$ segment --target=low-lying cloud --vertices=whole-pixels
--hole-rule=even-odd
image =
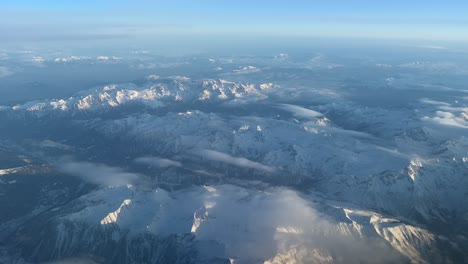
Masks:
[[[50,140],[44,140],[39,143],[40,148],[41,147],[46,148],[53,148],[65,150],[69,150],[73,148],[73,147],[62,143]]]
[[[140,157],[133,160],[137,163],[147,165],[154,167],[164,168],[171,167],[182,167],[182,163],[181,162],[168,159],[164,158],[154,157]]]
[[[232,165],[243,168],[253,169],[269,173],[275,172],[275,169],[273,168],[245,158],[239,157],[234,157],[228,154],[212,150],[202,149],[196,152],[196,153],[205,159],[224,163]]]
[[[375,232],[368,219],[362,219],[362,223],[354,223],[343,216],[342,209],[319,203],[314,203],[294,190],[286,188],[270,188],[259,190],[230,185],[218,185],[214,186],[195,186],[191,188],[173,192],[157,189],[152,192],[133,192],[132,205],[119,213],[117,224],[123,229],[148,232],[160,236],[191,233],[196,237],[194,241],[205,248],[198,253],[210,259],[217,258],[231,258],[237,263],[290,263],[401,263],[405,259]],[[110,189],[99,191],[100,195],[93,196],[99,199],[109,196],[115,199],[106,200],[111,206],[96,206],[90,209],[93,215],[106,215],[108,208],[114,210],[123,202],[113,192],[121,194],[121,190]],[[361,233],[361,227],[367,225],[369,233]]]
[[[203,216],[195,234],[198,240],[214,240],[226,245],[226,255],[240,263],[250,263],[254,260],[269,260],[269,263],[326,263],[330,262],[341,263],[362,263],[371,259],[375,262],[400,262],[404,259],[396,252],[382,239],[376,237],[372,238],[361,237],[352,224],[346,221],[334,218],[340,214],[339,209],[331,216],[325,214],[297,192],[286,188],[277,188],[269,189],[264,192],[247,190],[242,188],[228,185],[212,186],[207,188],[209,192],[202,197],[205,208],[197,214]],[[322,257],[328,258],[328,262],[322,260]],[[191,200],[200,199],[195,197]]]
[[[139,179],[142,175],[135,173],[127,172],[122,169],[118,167],[114,167],[108,166],[104,164],[98,164],[87,162],[67,161],[58,166],[59,171],[79,178],[85,181],[96,184],[106,186],[114,186],[119,185],[134,184],[139,181]]]
[[[433,114],[433,116],[423,116],[421,120],[431,122],[438,125],[446,126],[456,128],[460,128],[464,129],[468,128],[468,108],[463,104],[456,102],[457,106],[443,101],[439,101],[433,100],[426,98],[424,98],[419,101],[427,105],[435,107],[437,110]]]
[[[300,106],[296,105],[288,104],[280,104],[276,107],[278,108],[291,113],[292,114],[297,117],[308,118],[314,118],[323,117],[323,114],[319,112]]]
[[[10,70],[10,69],[6,67],[0,66],[0,78],[2,78],[12,75],[14,72]]]

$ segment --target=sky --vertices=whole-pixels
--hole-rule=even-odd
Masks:
[[[468,1],[400,0],[385,1],[375,0],[304,0],[300,1],[250,0],[225,1],[205,0],[201,1],[177,0],[166,1],[132,0],[2,0],[0,4],[0,36],[8,42],[25,41],[89,40],[106,39],[133,39],[146,40],[161,36],[236,36],[245,38],[254,36],[287,37],[365,38],[386,39],[409,39],[455,41],[468,42]]]

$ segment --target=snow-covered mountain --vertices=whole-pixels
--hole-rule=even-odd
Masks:
[[[156,76],[149,76],[149,82],[142,86],[132,84],[110,85],[81,92],[70,98],[53,100],[29,102],[25,104],[8,107],[3,106],[0,110],[26,111],[38,115],[47,115],[54,111],[59,112],[75,113],[80,112],[98,112],[132,103],[141,104],[147,107],[154,108],[158,108],[164,105],[164,102],[170,103],[219,102],[241,100],[261,100],[267,98],[265,92],[276,86],[268,82],[258,85],[227,81],[225,80],[213,80],[193,81],[186,77],[179,76],[163,79]]]
[[[222,263],[236,262],[249,263],[265,260],[269,263],[283,263],[288,261],[313,262],[335,262],[358,263],[373,255],[375,260],[403,262],[409,261],[420,262],[430,258],[443,260],[444,253],[433,249],[448,243],[444,239],[423,228],[415,227],[370,211],[356,209],[349,205],[324,201],[318,197],[302,197],[290,190],[279,188],[262,190],[228,185],[213,187],[193,187],[183,191],[170,192],[160,189],[149,191],[140,191],[130,186],[109,187],[81,197],[65,208],[58,208],[58,212],[46,212],[48,221],[41,226],[41,232],[48,232],[49,236],[37,237],[30,241],[15,241],[35,254],[37,259],[61,258],[85,251],[95,254],[105,254],[113,248],[119,248],[108,260],[117,263],[126,263],[134,261],[169,261],[175,263],[188,263],[203,260],[210,262],[218,260]],[[38,230],[19,230],[16,237],[29,236]],[[340,253],[347,243],[353,243],[353,251]],[[314,203],[308,202],[310,198],[317,199]],[[296,214],[302,214],[302,218],[295,218]],[[48,256],[38,252],[48,252]]]
[[[468,207],[464,202],[468,197],[468,142],[464,134],[464,108],[462,102],[417,100],[413,109],[362,106],[344,97],[309,105],[298,99],[285,98],[285,94],[297,94],[297,90],[269,83],[257,85],[223,80],[193,80],[183,77],[161,78],[151,75],[145,83],[110,85],[81,92],[67,99],[47,100],[0,108],[0,117],[5,127],[0,136],[13,139],[0,149],[22,157],[13,168],[0,168],[0,194],[19,191],[26,178],[36,174],[42,187],[34,193],[44,202],[29,201],[35,211],[3,219],[0,226],[1,245],[8,252],[16,252],[27,261],[61,260],[78,256],[97,262],[118,263],[164,262],[179,263],[364,263],[369,262],[369,255],[377,262],[402,263],[464,262],[468,257],[462,249],[468,247]],[[61,193],[54,184],[64,184],[73,193]],[[312,90],[307,92],[322,99],[324,91]],[[20,140],[15,140],[17,127],[23,128]],[[11,199],[7,194],[0,199]]]

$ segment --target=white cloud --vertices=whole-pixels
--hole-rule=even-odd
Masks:
[[[468,114],[464,113],[462,113],[458,116],[457,116],[450,112],[438,111],[437,110],[435,116],[431,117],[427,116],[423,117],[422,120],[427,121],[428,121],[441,125],[455,127],[468,129]]]
[[[319,263],[322,256],[330,256],[331,262],[346,259],[347,263],[361,263],[371,259],[375,262],[390,262],[400,263],[404,258],[394,250],[386,240],[373,230],[381,228],[390,239],[393,232],[404,232],[405,225],[394,220],[388,229],[377,222],[383,218],[369,211],[359,211],[326,202],[314,203],[309,200],[321,198],[303,195],[296,191],[286,188],[268,188],[260,190],[230,185],[214,186],[194,186],[188,189],[170,192],[160,189],[149,191],[138,191],[123,186],[118,188],[104,188],[81,198],[88,205],[81,211],[68,216],[72,219],[80,219],[94,223],[115,223],[123,230],[134,232],[146,232],[160,236],[191,233],[195,236],[194,242],[208,249],[197,252],[208,259],[215,257],[235,259],[235,263],[259,263],[268,260],[272,263]],[[403,233],[401,237],[419,235],[419,230],[414,230],[414,234]],[[219,247],[223,250],[213,250]],[[370,218],[376,219],[371,223]]]
[[[468,68],[464,65],[451,62],[443,62],[421,61],[412,61],[414,62],[404,63],[399,65],[400,68],[407,69],[418,70],[430,72],[441,72],[455,74],[460,74],[464,75],[468,74]]]
[[[100,56],[96,58],[98,59],[96,60],[99,60],[106,61],[110,59],[108,56]]]
[[[270,260],[266,263],[315,263],[320,262],[315,250],[321,251],[325,255],[333,256],[331,260],[336,260],[336,255],[345,259],[350,263],[358,263],[373,258],[375,262],[395,261],[400,258],[384,241],[376,237],[372,240],[361,237],[351,224],[340,223],[321,213],[307,200],[295,191],[283,188],[268,189],[264,192],[250,191],[242,188],[231,186],[210,186],[203,198],[204,207],[194,215],[195,235],[199,240],[216,240],[227,246],[226,255],[240,263],[251,263],[254,259]]]
[[[48,148],[53,148],[67,150],[72,148],[71,146],[58,142],[57,142],[50,140],[44,140],[39,143],[40,148],[41,147]]]
[[[64,63],[73,61],[90,60],[91,58],[92,57],[80,56],[68,56],[70,57],[56,58],[54,61],[54,62],[59,63]]]
[[[239,157],[234,157],[225,153],[220,152],[212,150],[202,149],[195,152],[197,154],[208,160],[220,162],[232,165],[239,167],[252,169],[259,170],[265,172],[272,173],[276,170],[273,168],[245,158]]]
[[[131,54],[137,55],[144,54],[148,54],[151,52],[144,50],[133,50],[128,52]]]
[[[428,49],[441,50],[445,50],[449,48],[441,46],[433,45],[401,45],[401,47],[410,47],[417,48]]]
[[[182,165],[182,163],[181,162],[163,158],[155,157],[140,157],[133,160],[137,163],[163,168],[172,167],[181,167]]]
[[[453,127],[464,128],[468,128],[468,109],[465,105],[457,106],[458,101],[456,101],[455,106],[449,103],[441,101],[432,100],[426,98],[419,100],[423,103],[436,107],[437,111],[435,111],[434,116],[429,116],[427,115],[421,118],[424,121],[428,121],[440,125]]]
[[[323,114],[319,112],[300,106],[289,104],[281,104],[276,107],[291,113],[295,116],[297,117],[310,118],[314,118],[323,117]]]
[[[439,101],[426,98],[424,98],[420,100],[420,102],[431,105],[446,106],[450,106],[450,104],[442,101]]]
[[[34,56],[32,59],[33,62],[39,63],[43,63],[45,60],[43,57],[39,56]]]
[[[9,68],[7,67],[4,67],[0,66],[0,78],[6,77],[11,75],[15,73]]]
[[[120,57],[112,56],[108,57],[110,56],[98,56],[96,59],[96,60],[101,61],[114,61],[123,59]]]
[[[261,70],[254,66],[247,66],[243,67],[239,67],[239,69],[233,71],[234,74],[248,74],[257,72],[261,72],[259,71]]]
[[[84,162],[68,161],[70,162],[65,162],[59,165],[58,168],[61,172],[77,177],[88,182],[105,186],[125,185],[130,184],[135,184],[139,179],[142,175],[125,171],[118,167],[114,167],[108,166],[104,164],[97,164],[88,162]]]
[[[150,75],[145,78],[149,81],[155,81],[160,79],[160,76],[156,75]]]

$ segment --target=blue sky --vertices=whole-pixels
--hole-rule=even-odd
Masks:
[[[341,0],[267,1],[239,0],[235,1],[209,0],[190,1],[184,0],[161,1],[137,0],[23,0],[1,0],[0,5],[0,34],[5,35],[11,40],[18,39],[46,39],[132,36],[141,37],[163,34],[184,35],[235,35],[255,36],[259,35],[283,37],[288,36],[400,39],[445,40],[468,41],[468,1],[395,0],[389,1],[371,0]]]

